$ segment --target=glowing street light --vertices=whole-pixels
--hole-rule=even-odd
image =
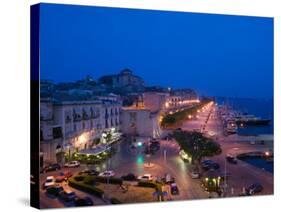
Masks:
[[[265,154],[265,156],[270,156],[270,155],[269,151],[266,151]]]

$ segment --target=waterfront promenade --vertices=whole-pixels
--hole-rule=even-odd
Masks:
[[[255,152],[266,152],[272,150],[272,141],[270,141],[271,136],[250,136],[252,137],[245,136],[233,135],[227,136],[223,135],[223,130],[221,121],[218,116],[216,106],[213,106],[213,109],[200,113],[197,120],[186,122],[182,127],[183,130],[190,130],[194,129],[198,130],[204,124],[207,117],[211,110],[213,110],[206,124],[205,129],[205,134],[220,143],[222,149],[222,153],[220,155],[209,158],[220,164],[221,170],[229,175],[230,175],[226,183],[226,196],[238,196],[243,190],[245,188],[252,184],[257,182],[261,183],[264,188],[262,192],[258,195],[273,194],[273,174],[269,172],[240,160],[238,160],[238,164],[231,164],[226,161],[226,156],[229,152],[234,155],[238,155],[242,153]],[[264,145],[259,144],[259,142],[254,142],[262,139],[267,139]]]

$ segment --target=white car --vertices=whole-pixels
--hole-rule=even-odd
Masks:
[[[80,166],[80,162],[78,161],[71,161],[67,163],[63,166],[71,168],[79,167]]]
[[[138,180],[145,181],[149,181],[153,180],[153,178],[151,174],[145,174],[143,175],[138,177]]]
[[[102,172],[99,174],[99,176],[104,177],[112,177],[116,174],[112,171],[109,170]]]
[[[196,171],[192,171],[191,170],[190,175],[192,179],[196,179],[200,178],[200,173]]]
[[[53,176],[48,176],[46,179],[45,183],[44,184],[44,188],[49,188],[47,187],[54,186],[56,184],[55,181],[55,177]]]

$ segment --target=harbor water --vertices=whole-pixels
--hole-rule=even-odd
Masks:
[[[230,107],[232,109],[239,112],[244,113],[250,114],[264,119],[269,119],[271,120],[269,124],[270,125],[260,126],[248,126],[243,128],[239,128],[238,130],[238,134],[241,135],[250,135],[269,134],[273,134],[274,132],[274,117],[273,112],[274,114],[273,105],[273,99],[265,99],[243,98],[234,98],[218,97],[217,99],[216,97],[216,102],[220,105],[226,105]]]

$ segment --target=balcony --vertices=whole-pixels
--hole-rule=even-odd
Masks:
[[[100,117],[100,114],[96,113],[97,114],[94,113],[90,115],[92,116],[90,118],[92,119],[96,119]]]
[[[90,118],[90,116],[88,114],[84,113],[83,114],[82,118],[83,116],[83,120],[89,120]]]
[[[74,122],[77,122],[82,120],[82,118],[80,114],[74,114],[73,117]]]
[[[70,123],[72,120],[70,116],[66,116],[65,123]]]

